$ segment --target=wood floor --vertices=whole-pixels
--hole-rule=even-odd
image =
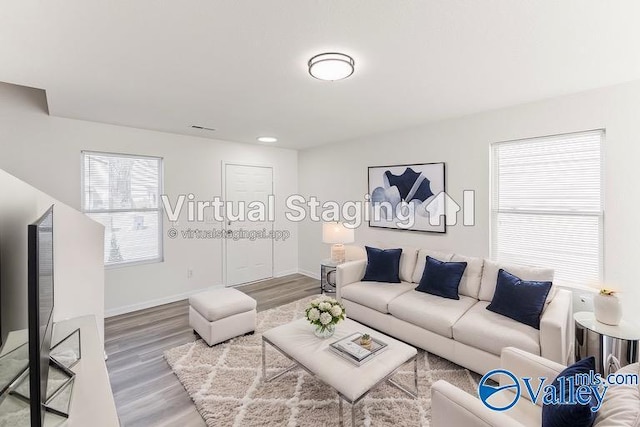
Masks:
[[[204,422],[184,389],[163,358],[163,351],[195,340],[195,336],[188,324],[188,301],[177,302],[105,319],[105,349],[108,356],[107,365],[119,417],[123,427],[140,426],[177,426],[186,427],[204,426]],[[296,274],[243,286],[236,288],[257,299],[258,311],[265,310],[315,294],[319,293],[319,281],[300,274]]]

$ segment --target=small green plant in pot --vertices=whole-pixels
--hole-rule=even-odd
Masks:
[[[366,348],[369,349],[371,348],[372,340],[371,336],[370,335],[365,333],[365,334],[362,335],[360,339],[360,344],[361,346]]]

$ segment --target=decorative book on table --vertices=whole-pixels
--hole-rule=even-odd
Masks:
[[[387,344],[381,340],[371,337],[371,343],[369,348],[366,348],[360,344],[360,340],[364,333],[357,332],[332,343],[329,347],[333,352],[345,359],[358,366],[360,366],[372,359],[387,348]]]

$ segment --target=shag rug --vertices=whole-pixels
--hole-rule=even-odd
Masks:
[[[307,303],[313,298],[307,298],[259,313],[256,334],[239,337],[212,347],[200,340],[165,351],[165,358],[193,401],[208,426],[338,426],[338,397],[335,391],[301,369],[295,369],[282,376],[267,383],[261,382],[261,332],[302,317]],[[412,399],[391,385],[382,384],[356,405],[356,425],[375,426],[429,426],[431,407],[431,386],[436,380],[444,379],[470,393],[475,394],[480,376],[435,355],[418,350],[419,399]],[[292,363],[268,345],[267,370],[272,374]],[[413,390],[413,366],[411,362],[401,368],[394,378]],[[345,402],[343,406],[345,425],[351,426],[351,406]]]

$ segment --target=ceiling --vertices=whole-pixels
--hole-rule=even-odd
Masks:
[[[1,0],[0,29],[0,81],[45,89],[51,115],[256,144],[256,136],[273,135],[279,138],[278,146],[302,149],[429,122],[624,82],[640,78],[640,3],[636,0],[466,0],[189,0],[173,1],[141,0]],[[355,57],[356,73],[344,81],[324,82],[310,77],[305,66],[310,56],[326,51],[340,51]],[[215,132],[191,129],[191,124],[215,128]]]

